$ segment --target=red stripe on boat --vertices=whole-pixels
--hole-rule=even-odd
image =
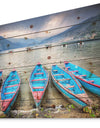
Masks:
[[[16,79],[8,81],[9,82],[18,80],[19,79]]]
[[[43,85],[42,87],[31,87],[34,89],[44,89]]]
[[[3,93],[6,94],[12,94],[17,92],[9,92],[7,93]]]
[[[31,80],[34,81],[42,81],[47,79],[33,79],[35,80]]]
[[[4,88],[16,87],[14,86],[19,86],[19,84],[14,84],[16,85],[7,86]]]

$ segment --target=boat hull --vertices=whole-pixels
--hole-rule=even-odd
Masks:
[[[100,96],[100,88],[99,88],[88,83],[83,81],[83,80],[80,79],[76,77],[80,83],[81,83],[84,88],[93,93],[99,96]]]
[[[46,89],[48,85],[49,80],[49,76],[45,69],[44,69],[40,63],[36,65],[32,72],[30,77],[29,84],[31,91],[35,104],[35,105],[37,109],[40,105],[44,96]],[[34,83],[35,82],[37,83]]]
[[[96,94],[96,95],[100,96],[100,84],[99,80],[100,82],[100,77],[99,77],[92,73],[76,65],[72,64],[68,62],[65,62],[65,69],[70,72],[73,76],[77,78],[77,80],[81,83],[83,87],[92,93]],[[89,81],[93,81],[95,82],[90,82],[88,81],[89,77],[91,80]],[[78,72],[80,76],[81,75],[82,76],[83,74],[83,77],[78,76]],[[74,71],[77,71],[77,75],[76,75]],[[98,84],[96,83],[98,80]]]
[[[6,114],[8,114],[11,108],[15,102],[19,92],[20,84],[20,78],[16,70],[14,68],[12,72],[10,72],[10,73],[7,77],[3,84],[1,92],[1,110]]]
[[[19,92],[19,89],[18,91],[13,99],[6,110],[7,111],[3,111],[5,115],[6,114],[7,115],[11,109],[11,108],[15,102]]]
[[[61,87],[60,87],[58,83],[57,85],[57,83],[53,78],[52,76],[52,78],[53,82],[56,88],[61,92],[64,97],[68,99],[68,101],[72,103],[79,108],[83,108],[83,107],[87,106],[87,104],[83,102],[79,99],[77,98],[73,95],[65,90]]]
[[[47,90],[45,90],[42,96],[42,97],[38,103],[36,101],[35,103],[37,109],[40,105],[45,94],[45,91]],[[34,100],[35,100],[35,99],[34,98]]]

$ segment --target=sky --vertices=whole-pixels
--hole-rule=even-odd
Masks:
[[[47,38],[51,36],[55,35],[64,31],[65,30],[69,29],[71,27],[67,27],[62,29],[52,30],[52,31],[49,29],[60,28],[58,27],[68,26],[80,23],[85,20],[91,17],[93,17],[99,14],[100,14],[100,4],[96,4],[98,5],[89,6],[89,7],[80,8],[72,10],[62,12],[45,16],[35,18],[22,21],[9,24],[3,25],[0,26],[0,36],[3,36],[4,38],[11,37],[19,35],[23,35],[24,34],[37,32],[41,31],[45,31],[45,32],[33,34],[33,35],[27,35],[16,37],[18,38],[22,38],[26,36],[29,38]],[[46,31],[49,30],[51,31]]]

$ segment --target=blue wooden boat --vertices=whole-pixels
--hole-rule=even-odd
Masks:
[[[53,82],[56,87],[68,100],[79,108],[81,108],[85,106],[90,105],[92,103],[90,99],[89,99],[87,94],[86,93],[77,79],[67,71],[63,71],[65,70],[61,68],[56,65],[53,65],[52,68],[51,74]]]
[[[99,97],[100,95],[100,77],[99,77],[92,73],[78,66],[73,64],[66,61],[65,64],[65,69],[75,76],[79,81],[82,85],[82,86],[91,92],[98,95]]]
[[[19,91],[20,83],[20,79],[18,74],[16,70],[15,69],[11,72],[10,73],[4,82],[1,90],[1,110],[6,114],[8,114],[17,97]]]
[[[29,83],[30,81],[30,86],[33,97],[36,107],[39,107],[45,92],[48,84],[49,78],[48,74],[45,69],[44,69],[40,63],[38,63],[35,67],[31,74],[30,79]]]
[[[0,70],[0,88],[2,85],[3,79],[2,76],[3,78],[2,71],[3,70]]]

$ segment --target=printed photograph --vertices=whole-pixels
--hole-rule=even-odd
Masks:
[[[34,18],[21,21],[0,26],[0,118],[100,118],[100,4],[84,7],[62,12]]]

